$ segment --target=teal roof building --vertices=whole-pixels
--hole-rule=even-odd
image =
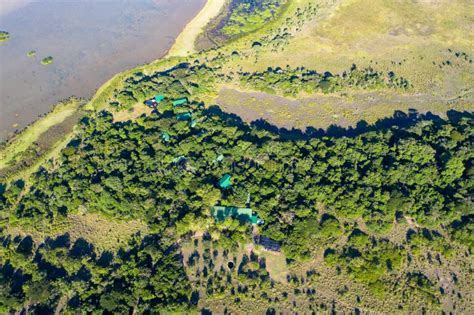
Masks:
[[[189,112],[184,112],[186,113],[181,113],[176,115],[177,120],[182,120],[180,121],[189,120],[192,118],[192,114]]]
[[[221,153],[218,157],[217,155],[217,158],[213,161],[217,163],[222,161],[224,159],[224,155],[222,154]]]
[[[156,95],[154,98],[157,103],[158,103],[162,102],[165,98],[165,96],[163,95]]]
[[[231,175],[227,174],[225,174],[219,181],[218,183],[219,187],[225,189],[231,186]]]
[[[168,142],[170,141],[170,135],[168,133],[164,132],[162,132],[161,137],[163,141]]]
[[[183,98],[179,98],[172,101],[172,103],[173,107],[180,106],[188,103],[188,101],[187,97],[181,97]]]
[[[256,225],[262,224],[265,222],[259,218],[257,214],[253,212],[251,208],[226,207],[224,206],[215,206],[211,208],[211,213],[214,218],[217,222],[223,222],[226,218],[231,217],[239,220],[242,222],[247,222]]]
[[[178,164],[186,160],[187,159],[183,156],[177,156],[179,157],[175,157],[172,161],[173,163]]]

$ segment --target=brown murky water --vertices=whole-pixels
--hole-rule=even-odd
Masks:
[[[0,44],[0,139],[4,140],[16,129],[20,129],[33,121],[40,115],[46,112],[57,102],[73,95],[87,98],[93,95],[96,89],[116,73],[159,58],[165,54],[187,22],[193,18],[205,4],[206,0],[135,0],[131,1],[113,0],[43,0],[28,2],[13,10],[9,8],[4,13],[0,12],[0,30],[10,31],[11,39]],[[40,64],[41,59],[50,55],[54,57],[54,63],[46,66]],[[36,56],[30,59],[26,54],[31,50],[36,50]]]

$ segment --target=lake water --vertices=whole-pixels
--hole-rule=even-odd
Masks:
[[[172,45],[174,40],[187,23],[196,15],[205,4],[206,0],[42,0],[38,1],[24,0],[0,0],[0,28],[10,33],[10,40],[0,43],[0,139],[4,140],[16,129],[20,129],[33,121],[40,115],[49,111],[52,105],[71,96],[90,98],[100,85],[119,72],[162,57]],[[53,56],[55,62],[46,66],[40,64],[41,59],[48,56]],[[36,56],[31,58],[26,55],[31,50],[36,50]]]

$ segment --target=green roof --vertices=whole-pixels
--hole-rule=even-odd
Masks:
[[[159,103],[165,99],[165,96],[163,95],[156,95],[154,98],[157,103]]]
[[[187,97],[183,97],[181,98],[180,98],[173,100],[172,105],[174,106],[178,106],[188,103],[188,101]]]
[[[219,180],[218,185],[222,188],[229,188],[227,187],[231,186],[231,175],[227,174],[226,174]]]
[[[175,163],[179,163],[187,159],[183,156],[179,156],[175,158],[174,158],[172,162]]]
[[[162,132],[161,137],[165,142],[168,142],[170,139],[170,137],[168,133],[164,132]]]
[[[251,208],[226,207],[222,206],[215,206],[211,208],[211,213],[214,218],[217,222],[222,222],[228,217],[232,217],[238,219],[243,222],[248,222],[252,224],[261,224],[264,222],[255,214],[254,214]]]
[[[189,112],[184,112],[186,113],[181,113],[176,115],[176,118],[179,120],[188,120],[192,118],[192,114]]]

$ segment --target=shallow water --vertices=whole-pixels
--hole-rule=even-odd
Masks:
[[[162,57],[170,47],[187,22],[193,18],[205,4],[206,0],[135,0],[131,1],[113,0],[43,0],[39,2],[29,2],[0,15],[0,29],[10,32],[11,39],[0,44],[0,139],[5,139],[16,129],[20,129],[33,121],[40,115],[46,112],[57,102],[73,95],[87,98],[91,96],[100,85],[119,72]],[[53,64],[45,66],[40,64],[41,59],[50,55],[54,57]],[[36,56],[32,58],[25,56],[29,50],[36,50]]]

